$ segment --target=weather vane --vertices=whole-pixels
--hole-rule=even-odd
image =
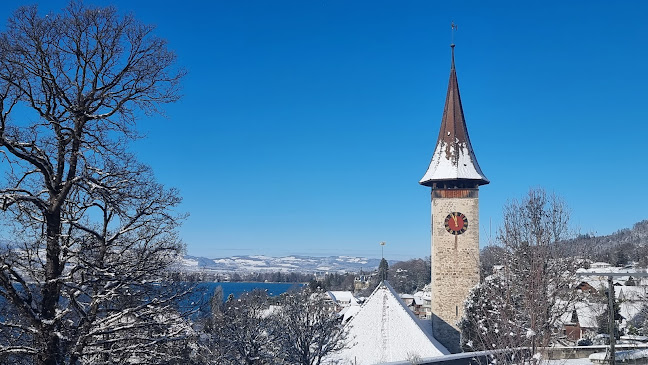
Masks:
[[[454,40],[455,32],[457,29],[457,25],[453,22],[455,21],[451,21],[451,47],[454,47]]]

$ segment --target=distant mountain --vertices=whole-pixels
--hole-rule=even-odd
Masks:
[[[190,271],[235,272],[275,272],[279,271],[286,272],[345,272],[374,271],[378,266],[381,259],[369,259],[361,257],[343,256],[316,257],[295,255],[280,257],[275,257],[260,255],[251,255],[249,256],[239,256],[211,259],[203,257],[185,256],[179,260],[174,269],[178,271]]]

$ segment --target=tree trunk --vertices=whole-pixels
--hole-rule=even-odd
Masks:
[[[60,208],[56,208],[53,212],[47,213],[45,216],[47,223],[46,239],[47,243],[46,252],[45,279],[42,290],[42,307],[43,330],[41,334],[45,352],[38,355],[37,362],[43,365],[55,365],[60,363],[61,359],[60,352],[59,339],[56,329],[56,324],[54,320],[56,315],[56,306],[59,300],[60,292],[60,283],[58,279],[62,272],[63,266],[61,262],[60,253],[61,213]]]

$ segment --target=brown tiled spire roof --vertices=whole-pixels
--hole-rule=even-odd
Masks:
[[[435,182],[446,181],[463,181],[472,182],[478,185],[488,184],[490,182],[481,171],[471,145],[465,121],[456,74],[454,56],[454,44],[451,44],[452,58],[450,76],[446,100],[439,134],[433,157],[426,173],[419,183],[426,186],[432,186]]]

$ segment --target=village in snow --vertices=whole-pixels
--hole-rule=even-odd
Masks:
[[[570,363],[608,363],[609,359],[606,350],[610,343],[606,328],[601,329],[601,321],[607,313],[608,302],[600,299],[608,290],[608,274],[614,275],[615,301],[618,308],[617,344],[625,350],[622,354],[624,364],[631,357],[643,358],[648,351],[648,274],[645,269],[636,269],[632,267],[616,267],[604,262],[595,262],[590,264],[588,269],[579,269],[574,279],[572,289],[578,298],[564,307],[563,313],[555,313],[555,340],[549,349],[542,351],[538,358],[548,360],[572,359]],[[349,334],[354,342],[353,346],[343,350],[338,356],[352,364],[376,364],[400,361],[405,365],[409,361],[415,364],[443,362],[439,357],[451,353],[435,339],[430,331],[432,314],[429,286],[412,294],[395,292],[387,280],[379,285],[369,297],[357,297],[350,291],[327,291],[326,296],[349,329]],[[493,276],[504,276],[504,266],[496,266]],[[633,363],[642,363],[635,358]],[[423,358],[430,362],[421,362]]]
[[[49,3],[17,6],[0,29],[0,364],[32,365],[125,364],[206,365],[475,365],[557,365],[648,364],[648,221],[642,216],[642,185],[616,177],[619,161],[634,168],[629,177],[643,173],[640,152],[628,152],[629,140],[642,131],[608,130],[611,116],[604,117],[606,143],[591,142],[590,127],[572,126],[574,109],[572,75],[556,77],[546,89],[534,85],[522,91],[510,86],[531,74],[538,84],[548,77],[530,65],[538,57],[516,49],[530,42],[508,42],[519,30],[495,28],[518,18],[487,7],[490,16],[507,17],[471,31],[477,36],[455,46],[456,22],[445,28],[450,42],[428,55],[432,37],[430,14],[451,14],[438,2],[415,2],[382,9],[390,3],[322,2],[204,2],[200,4],[114,1],[126,9],[73,0],[57,10]],[[581,218],[570,209],[570,198],[584,211],[614,199],[610,226],[627,225],[608,235],[580,231]],[[611,115],[620,127],[643,117],[623,114],[634,103],[613,99]],[[457,73],[473,62],[484,70],[469,69],[465,116]],[[618,58],[616,43],[606,52],[587,53],[588,62]],[[631,10],[607,22],[616,25],[628,15],[640,14],[630,26],[644,26],[645,11]],[[563,182],[567,197],[544,187],[571,176],[579,183]],[[538,45],[561,43],[544,35],[553,26],[535,29]],[[542,67],[563,61],[564,51],[547,51]],[[501,32],[507,40],[489,48],[481,44]],[[604,86],[616,94],[638,76],[631,74],[621,86]],[[382,235],[401,240],[386,251]],[[568,2],[550,9],[552,17],[563,14]],[[598,91],[582,105],[602,104]],[[568,100],[562,109],[547,103],[551,98]],[[159,28],[138,19],[167,19]],[[523,113],[515,112],[518,104],[538,102]],[[559,70],[597,67],[587,65],[558,65]],[[553,113],[539,122],[531,119],[545,109]],[[591,39],[590,34],[574,37],[576,46]],[[578,7],[570,17],[590,19]],[[494,205],[502,212],[491,229]],[[215,259],[190,255],[197,248]],[[597,165],[613,155],[612,168]],[[624,139],[617,144],[607,141],[618,133]],[[473,147],[468,130],[482,141]],[[352,45],[354,33],[368,37]],[[525,77],[507,74],[517,66]],[[605,190],[611,179],[621,188]],[[332,56],[323,46],[340,47]],[[150,132],[154,142],[138,142]],[[599,79],[586,73],[579,82]],[[389,110],[379,107],[403,99]],[[192,75],[195,64],[207,68]],[[410,119],[426,121],[410,127]],[[519,52],[524,61],[510,61]],[[511,124],[497,124],[505,115]],[[594,154],[586,144],[597,144]],[[185,84],[191,96],[183,98]],[[165,186],[176,181],[180,189]]]

